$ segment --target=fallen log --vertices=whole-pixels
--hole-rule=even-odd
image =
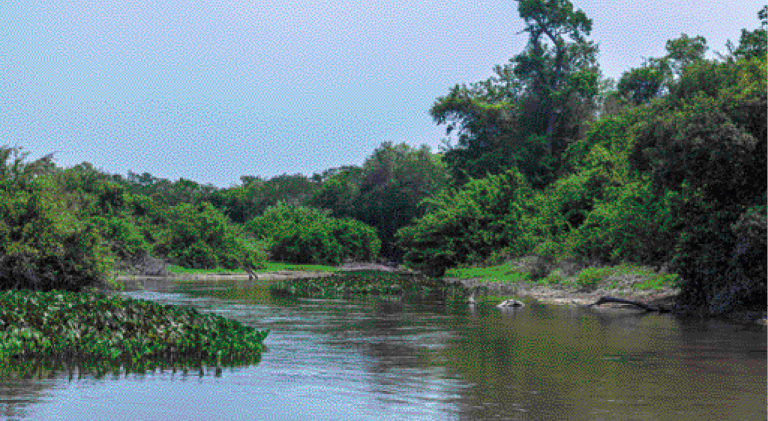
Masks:
[[[616,303],[632,305],[643,309],[647,312],[656,312],[665,313],[670,311],[670,310],[660,306],[650,306],[640,302],[607,296],[604,296],[599,298],[596,302],[585,306],[587,308],[607,303]]]

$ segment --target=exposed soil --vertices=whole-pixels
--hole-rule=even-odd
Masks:
[[[559,285],[543,285],[525,282],[515,283],[497,283],[489,282],[478,279],[464,279],[452,278],[447,281],[452,282],[459,282],[468,288],[483,287],[480,294],[493,295],[513,295],[524,300],[532,299],[545,304],[585,306],[596,302],[602,297],[614,297],[638,302],[653,307],[666,309],[674,313],[695,317],[708,317],[701,312],[679,305],[677,301],[679,289],[671,288],[642,290],[629,288],[598,288],[592,291],[578,290]],[[760,309],[747,309],[730,313],[721,317],[730,320],[750,324],[768,325],[766,317],[766,308]],[[594,308],[611,309],[625,309],[629,311],[644,311],[632,305],[613,303],[606,303]]]

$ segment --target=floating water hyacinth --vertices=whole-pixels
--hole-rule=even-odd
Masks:
[[[164,305],[146,301],[104,295],[56,291],[42,292],[21,290],[0,292],[0,362],[32,358],[72,359],[134,363],[142,360],[192,358],[199,362],[218,363],[225,361],[232,363],[252,361],[262,350],[262,343],[270,331],[259,331],[218,315],[204,314],[192,308]]]
[[[361,271],[357,272],[349,272],[321,278],[298,279],[276,282],[270,286],[270,292],[275,295],[283,296],[324,298],[358,295],[363,296],[405,296],[445,298],[465,295],[465,288],[458,284],[449,283],[438,279],[412,274],[395,274],[387,272],[369,271]]]

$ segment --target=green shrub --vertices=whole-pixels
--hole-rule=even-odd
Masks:
[[[493,252],[503,248],[514,254],[522,254],[532,246],[528,223],[524,218],[530,211],[527,201],[532,196],[532,190],[522,175],[515,169],[505,173],[471,181],[458,190],[445,190],[432,199],[425,200],[428,213],[401,230],[397,234],[399,245],[406,251],[405,259],[408,264],[432,276],[441,276],[447,268],[467,263],[479,263],[487,259]]]
[[[543,280],[542,278],[542,283],[549,284],[564,284],[566,280],[566,277],[562,270],[558,269],[555,269],[548,274]]]
[[[123,217],[104,217],[98,216],[92,219],[93,223],[99,228],[101,235],[107,243],[113,255],[123,262],[128,262],[139,256],[148,254],[151,250],[151,246],[146,240],[142,234],[141,229],[135,225],[134,221],[129,218]]]
[[[346,260],[367,261],[374,260],[378,255],[381,243],[373,228],[361,222],[348,218],[339,219],[330,217],[327,211],[303,206],[290,206],[280,202],[277,206],[271,207],[260,217],[254,218],[246,224],[246,229],[267,243],[271,259],[300,264],[313,263],[340,264]]]
[[[578,274],[575,284],[582,289],[587,290],[594,290],[611,273],[610,268],[586,268]]]
[[[95,225],[78,220],[70,210],[65,200],[54,188],[50,176],[53,165],[51,155],[30,163],[24,162],[27,154],[20,149],[2,146],[0,150],[0,289],[29,289],[44,290],[59,289],[76,291],[84,288],[103,284],[113,263]]]
[[[189,204],[182,204],[170,209],[167,214],[168,222],[154,250],[157,255],[164,256],[172,263],[194,269],[203,269],[221,267],[229,269],[241,268],[256,269],[263,266],[266,256],[258,242],[247,237],[246,233],[230,224],[222,213],[206,201],[195,205]]]
[[[679,234],[679,227],[682,222],[672,214],[672,207],[680,196],[673,192],[668,192],[660,198],[655,195],[651,183],[647,182],[633,182],[616,188],[608,200],[598,203],[588,215],[583,225],[569,236],[568,240],[574,252],[584,260],[602,262],[612,262],[625,261],[646,264],[661,264],[671,259],[672,246]]]

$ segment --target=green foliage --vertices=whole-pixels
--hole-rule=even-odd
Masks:
[[[552,271],[544,278],[540,282],[544,284],[553,285],[558,285],[566,283],[566,277],[562,270],[557,269]]]
[[[617,87],[619,95],[635,104],[641,104],[659,96],[666,82],[668,77],[664,69],[654,63],[646,63],[643,67],[632,69],[624,73],[620,79]]]
[[[679,275],[670,273],[650,277],[641,283],[636,285],[635,284],[635,288],[642,290],[654,289],[657,290],[666,288],[675,287],[679,284],[680,280]]]
[[[586,268],[579,273],[574,284],[584,290],[595,290],[599,284],[609,276],[612,272],[610,268]]]
[[[669,89],[679,89],[679,80],[676,84],[675,77],[680,75],[691,66],[695,64],[701,68],[702,62],[706,66],[708,62],[704,60],[704,55],[707,49],[706,40],[700,36],[692,38],[683,33],[680,38],[668,40],[666,44],[667,54],[661,58],[653,58],[646,60],[640,68],[631,69],[623,74],[618,83],[618,94],[635,105],[642,104],[659,97]],[[713,79],[717,81],[716,75],[722,76],[713,71]],[[704,71],[701,75],[705,75]]]
[[[671,212],[678,196],[670,191],[663,198],[659,198],[654,194],[652,186],[649,182],[635,181],[614,190],[608,200],[597,203],[584,222],[568,239],[574,253],[580,256],[585,260],[595,262],[616,262],[621,261],[650,264],[662,264],[672,258],[670,245],[675,243],[679,234],[681,224],[686,223]]]
[[[523,281],[527,281],[529,277],[527,273],[522,273],[508,263],[498,265],[483,267],[459,267],[446,270],[444,277],[449,278],[476,279],[487,282],[514,283]]]
[[[4,322],[0,333],[0,361],[16,361],[20,359],[37,358],[94,361],[121,361],[127,363],[150,359],[167,359],[182,356],[196,356],[202,361],[211,363],[247,361],[262,352],[262,344],[269,331],[259,331],[216,315],[202,314],[191,308],[163,305],[151,302],[94,294],[80,294],[57,291],[46,292],[6,291],[0,293],[0,319]]]
[[[528,212],[526,201],[532,196],[532,190],[522,175],[515,170],[505,173],[471,181],[458,190],[447,190],[424,202],[430,211],[424,216],[416,220],[414,224],[399,231],[398,236],[401,246],[406,250],[405,259],[408,264],[431,275],[442,275],[447,268],[466,263],[483,261],[494,251],[506,247],[514,253],[521,253],[533,246],[526,235],[527,227],[522,217]]]
[[[457,85],[445,96],[438,99],[430,111],[437,124],[445,124],[447,135],[455,134],[456,145],[448,147],[445,158],[455,182],[459,186],[472,178],[501,173],[514,166],[527,177],[529,183],[536,188],[545,186],[555,179],[562,163],[562,153],[573,140],[579,137],[586,122],[590,120],[596,107],[595,98],[598,92],[599,72],[596,60],[597,46],[586,40],[591,30],[592,23],[581,10],[575,10],[569,0],[526,0],[519,2],[518,11],[525,24],[524,31],[529,33],[529,41],[525,51],[512,58],[508,64],[494,68],[496,75],[489,79],[469,86]]]
[[[416,275],[371,271],[362,271],[358,272],[348,272],[327,277],[311,279],[300,279],[276,282],[270,285],[270,293],[280,296],[301,297],[328,298],[355,296],[400,296],[443,299],[464,294],[464,288],[459,284],[445,282],[441,280]]]
[[[265,180],[258,177],[242,176],[242,185],[227,189],[223,189],[212,192],[209,201],[226,215],[234,222],[243,224],[255,217],[263,214],[266,209],[275,205],[280,201],[294,205],[305,203],[315,194],[319,187],[317,181],[300,174],[290,175],[284,174]]]
[[[153,246],[147,242],[141,230],[135,223],[133,219],[125,217],[107,217],[97,216],[93,218],[94,224],[99,228],[101,236],[105,239],[113,255],[121,261],[127,262],[139,256],[149,254]]]
[[[337,272],[341,270],[338,266],[320,265],[312,264],[300,265],[278,262],[268,262],[265,267],[258,271],[265,272],[292,271],[304,271],[327,272]]]
[[[155,248],[157,253],[168,258],[173,263],[191,268],[208,268],[223,267],[228,269],[241,268],[255,269],[263,266],[266,256],[260,244],[229,223],[223,214],[206,201],[196,205],[184,204],[171,208],[167,215],[167,226]]]
[[[335,217],[351,217],[361,221],[375,228],[382,242],[381,252],[391,259],[399,260],[402,254],[395,244],[395,233],[402,227],[408,224],[415,218],[423,215],[423,209],[419,208],[419,203],[425,198],[435,194],[444,188],[448,183],[448,174],[439,156],[431,154],[426,146],[416,149],[404,144],[383,143],[366,160],[361,168],[347,167],[330,173],[318,192],[308,203],[315,207],[331,210],[331,215]]]
[[[129,193],[148,197],[160,204],[164,206],[176,206],[183,203],[196,203],[204,201],[210,201],[212,194],[216,191],[215,187],[209,184],[205,185],[201,185],[196,182],[182,178],[174,182],[169,180],[155,177],[146,172],[140,175],[129,171],[127,178],[117,175],[112,176],[112,179],[124,186]]]
[[[263,215],[248,222],[245,227],[258,238],[267,241],[271,259],[296,263],[318,263],[339,264],[347,260],[368,261],[375,259],[379,252],[381,243],[373,228],[359,221],[348,218],[341,219],[330,217],[326,211],[304,206],[291,206],[281,203],[268,209]]]
[[[752,31],[746,29],[742,29],[740,40],[738,47],[734,48],[729,40],[727,46],[734,59],[744,59],[749,60],[755,58],[765,60],[768,53],[768,6],[764,6],[757,14],[761,21],[761,27]]]
[[[753,240],[741,241],[739,221],[754,220],[757,225],[764,224],[757,215],[764,213],[766,190],[766,70],[765,59],[753,58],[720,62],[702,62],[686,67],[666,100],[669,109],[638,125],[634,147],[630,160],[635,169],[648,172],[658,196],[665,190],[679,191],[681,200],[671,208],[672,217],[683,222],[673,253],[672,269],[680,275],[683,299],[694,306],[708,306],[710,313],[724,313],[744,305],[750,305],[765,300],[765,252],[752,248]],[[747,208],[764,210],[747,216]]]
[[[14,289],[25,288],[43,290],[58,289],[75,290],[102,284],[112,264],[95,225],[77,220],[69,210],[66,203],[53,187],[51,176],[53,166],[51,155],[30,163],[25,162],[26,154],[20,148],[0,147],[0,289]]]

